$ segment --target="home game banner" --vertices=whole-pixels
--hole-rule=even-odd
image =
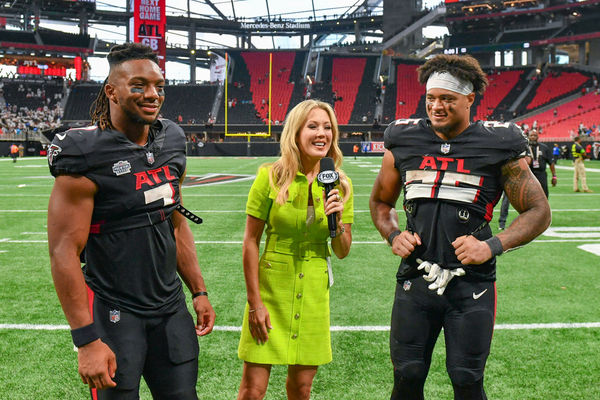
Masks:
[[[211,56],[210,69],[210,82],[216,82],[223,83],[225,80],[226,62],[225,58],[213,53]]]
[[[166,0],[134,0],[133,19],[133,41],[147,45],[159,56],[159,66],[164,76],[165,74],[166,44],[166,15],[165,11],[166,5]]]

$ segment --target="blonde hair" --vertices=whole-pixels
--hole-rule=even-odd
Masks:
[[[310,112],[315,109],[319,108],[327,112],[331,123],[332,135],[331,145],[329,150],[327,156],[333,159],[335,167],[339,175],[339,185],[345,202],[350,194],[350,186],[345,174],[341,169],[343,159],[343,155],[338,145],[339,133],[337,120],[334,111],[330,105],[324,102],[312,99],[303,101],[296,105],[289,113],[286,118],[280,140],[280,149],[281,155],[279,159],[273,163],[269,179],[272,188],[278,192],[276,202],[282,205],[287,201],[289,194],[288,189],[301,167],[301,159],[297,141],[300,132],[304,126]]]

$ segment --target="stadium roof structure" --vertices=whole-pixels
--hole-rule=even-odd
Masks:
[[[196,31],[229,34],[260,33],[264,35],[283,35],[352,32],[358,22],[363,30],[380,28],[383,9],[383,0],[327,0],[327,7],[322,0],[296,0],[292,1],[260,0],[169,0],[166,7],[168,29],[179,30],[188,30],[192,22]],[[128,0],[5,0],[0,2],[0,16],[7,18],[7,22],[16,25],[27,25],[24,16],[67,22],[79,22],[84,15],[88,23],[111,25],[122,25],[127,23],[131,15],[127,8]],[[260,29],[264,24],[274,23],[276,28]],[[277,22],[288,22],[283,24]]]
[[[224,40],[204,41],[195,34],[201,33],[236,36],[237,44],[230,47],[240,47],[240,41],[251,49],[258,37],[301,37],[301,47],[323,45],[328,35],[335,34],[342,38],[359,34],[370,37],[382,37],[383,0],[297,0],[291,1],[269,0],[169,0],[166,7],[168,34],[187,37],[193,30],[196,44],[167,43],[167,59],[183,62],[193,49],[200,66],[208,62],[208,50],[216,48],[228,48]],[[79,26],[81,34],[87,34],[90,26],[104,26],[105,31],[114,26],[128,28],[131,13],[127,8],[134,0],[0,0],[0,16],[6,26],[12,26],[28,32],[37,31],[40,20]],[[114,40],[103,40],[106,35],[99,34],[87,54],[109,48],[114,44]],[[275,45],[275,39],[271,39],[273,48],[281,47]]]

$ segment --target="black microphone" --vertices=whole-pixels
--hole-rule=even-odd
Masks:
[[[327,199],[328,194],[335,186],[339,178],[339,174],[335,171],[335,167],[333,159],[328,157],[325,157],[320,160],[320,171],[317,176],[317,180],[319,185],[324,187],[325,195]],[[328,222],[328,228],[330,232],[330,237],[332,238],[336,237],[337,224],[336,217],[336,211],[327,216]]]

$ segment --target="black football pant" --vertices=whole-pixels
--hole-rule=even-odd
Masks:
[[[95,325],[99,327],[102,341],[112,349],[116,356],[117,368],[114,380],[118,385],[114,388],[103,390],[92,390],[92,400],[120,400],[139,399],[139,386],[142,375],[155,399],[176,400],[197,400],[196,387],[198,371],[198,357],[199,351],[194,322],[184,303],[175,313],[159,317],[146,318],[114,308],[96,299],[94,299],[93,316]]]
[[[468,282],[459,277],[452,280],[441,297],[428,288],[429,283],[420,276],[397,284],[391,322],[390,343],[391,356],[394,368],[394,387],[390,400],[424,400],[423,388],[430,367],[433,350],[441,329],[443,328],[446,348],[446,368],[453,386],[455,400],[487,400],[483,386],[483,379],[485,364],[489,354],[495,318],[496,294],[494,282]]]

